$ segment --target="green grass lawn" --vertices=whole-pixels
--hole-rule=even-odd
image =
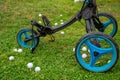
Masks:
[[[31,28],[30,21],[32,19],[39,21],[41,20],[39,16],[37,15],[41,14],[39,13],[47,15],[53,25],[57,22],[59,25],[61,18],[64,22],[70,19],[81,7],[82,3],[76,3],[75,4],[73,0],[0,0],[0,80],[120,80],[120,61],[119,59],[117,63],[113,69],[105,73],[93,73],[85,70],[77,63],[73,49],[76,45],[76,44],[81,37],[86,34],[84,25],[82,25],[78,22],[75,23],[69,27],[63,30],[66,33],[64,35],[60,34],[60,31],[54,34],[56,41],[54,42],[49,42],[50,38],[49,36],[43,37],[45,38],[40,38],[40,40],[39,44],[34,53],[35,54],[31,54],[29,49],[27,49],[23,48],[23,52],[21,53],[17,53],[12,50],[15,48],[20,48],[17,43],[16,36],[18,31],[23,28]],[[100,12],[107,12],[113,15],[116,19],[118,23],[119,26],[120,24],[120,0],[97,0],[98,6]],[[117,34],[114,38],[118,44],[119,46],[120,44],[120,40],[119,33],[120,35],[120,30],[119,28]],[[31,70],[27,68],[27,63],[30,63],[28,62],[32,62],[34,66]],[[35,72],[34,69],[37,65],[41,67],[41,71],[39,72]],[[9,61],[9,56],[12,56],[11,55],[15,57],[15,61]],[[62,17],[59,15],[63,15]]]

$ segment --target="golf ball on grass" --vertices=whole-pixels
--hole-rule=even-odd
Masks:
[[[37,22],[41,24],[43,22],[39,21]]]
[[[88,49],[89,54],[90,52],[90,50]]]
[[[59,24],[57,23],[53,24],[56,26]]]
[[[43,14],[39,14],[39,17],[43,16],[41,15]]]
[[[62,22],[63,22],[63,20],[59,20]]]
[[[62,21],[61,24],[64,24]]]
[[[40,67],[35,67],[35,72],[39,72],[41,69]]]
[[[100,64],[100,61],[97,61],[95,64],[98,65],[96,64]]]
[[[22,49],[18,49],[18,52],[21,53],[22,51]]]
[[[109,59],[107,63],[110,63],[112,61],[110,60]]]
[[[79,2],[81,0],[74,0],[74,2]]]
[[[15,48],[14,51],[15,52],[19,51]]]
[[[64,31],[62,31],[61,34],[64,34]]]
[[[83,55],[82,53],[82,58],[86,58],[87,56],[88,55],[84,53]]]
[[[75,52],[75,48],[73,48],[73,52]]]
[[[82,51],[87,51],[87,48],[86,47],[82,47]]]
[[[9,59],[11,61],[15,60],[14,59],[14,56],[10,56]]]
[[[33,62],[32,64],[31,62],[27,64],[27,66],[30,70],[33,66]]]
[[[60,14],[61,17],[64,15]]]

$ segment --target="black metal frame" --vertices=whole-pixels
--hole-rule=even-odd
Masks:
[[[45,36],[47,34],[52,34],[67,27],[72,24],[78,20],[81,20],[83,18],[85,20],[86,24],[86,30],[87,32],[91,32],[91,28],[90,23],[94,29],[95,24],[94,26],[95,22],[97,26],[98,21],[102,26],[102,24],[98,18],[97,17],[97,8],[96,1],[94,0],[90,0],[86,5],[86,2],[84,2],[83,6],[79,12],[67,22],[65,24],[58,26],[54,28],[53,29],[49,23],[51,22],[45,17],[47,16],[44,16],[43,21],[46,22],[44,21],[48,22],[44,25],[46,26],[44,26],[40,24],[35,21],[32,20],[31,22],[32,26],[36,26],[38,29],[38,30],[40,33],[38,37],[41,36]],[[96,28],[101,28],[99,27],[98,27]]]
[[[98,17],[97,16],[97,9],[96,0],[88,0],[90,1],[86,3],[86,0],[85,0],[82,7],[80,11],[76,12],[78,13],[73,16],[75,17],[73,17],[68,21],[62,25],[58,26],[54,28],[52,28],[52,27],[49,20],[48,20],[46,16],[44,16],[42,17],[44,24],[44,26],[40,24],[33,20],[31,21],[31,25],[34,26],[36,26],[38,31],[38,34],[31,39],[27,39],[26,41],[32,40],[34,38],[39,37],[43,37],[47,35],[47,34],[50,35],[65,28],[69,26],[75,22],[81,20],[83,18],[85,20],[86,24],[86,32],[88,33],[96,30],[94,29],[96,28],[101,31],[103,31],[103,26]]]

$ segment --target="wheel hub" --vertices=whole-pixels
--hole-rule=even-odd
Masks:
[[[98,56],[100,54],[98,52],[94,52],[94,56]]]

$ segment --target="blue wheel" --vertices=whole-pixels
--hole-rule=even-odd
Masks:
[[[76,57],[76,58],[78,62],[84,69],[94,72],[105,72],[109,70],[115,65],[117,61],[119,56],[118,55],[119,51],[118,46],[114,40],[109,36],[102,33],[90,33],[86,35],[80,39],[76,46],[76,51],[75,49]],[[100,39],[102,40],[99,40]]]
[[[118,25],[116,19],[111,15],[107,13],[103,12],[99,13],[98,12],[98,16],[103,25],[104,33],[110,35],[108,36],[114,37],[118,29]]]
[[[17,35],[17,41],[19,45],[20,45],[21,47],[24,47],[24,48],[30,48],[31,49],[31,48],[35,48],[38,44],[39,43],[39,38],[33,38],[33,36],[36,36],[36,32],[33,30],[33,36],[32,36],[32,29],[22,29],[22,30],[20,30]],[[24,41],[29,39],[32,39],[28,41]],[[32,38],[33,38],[33,39]]]

